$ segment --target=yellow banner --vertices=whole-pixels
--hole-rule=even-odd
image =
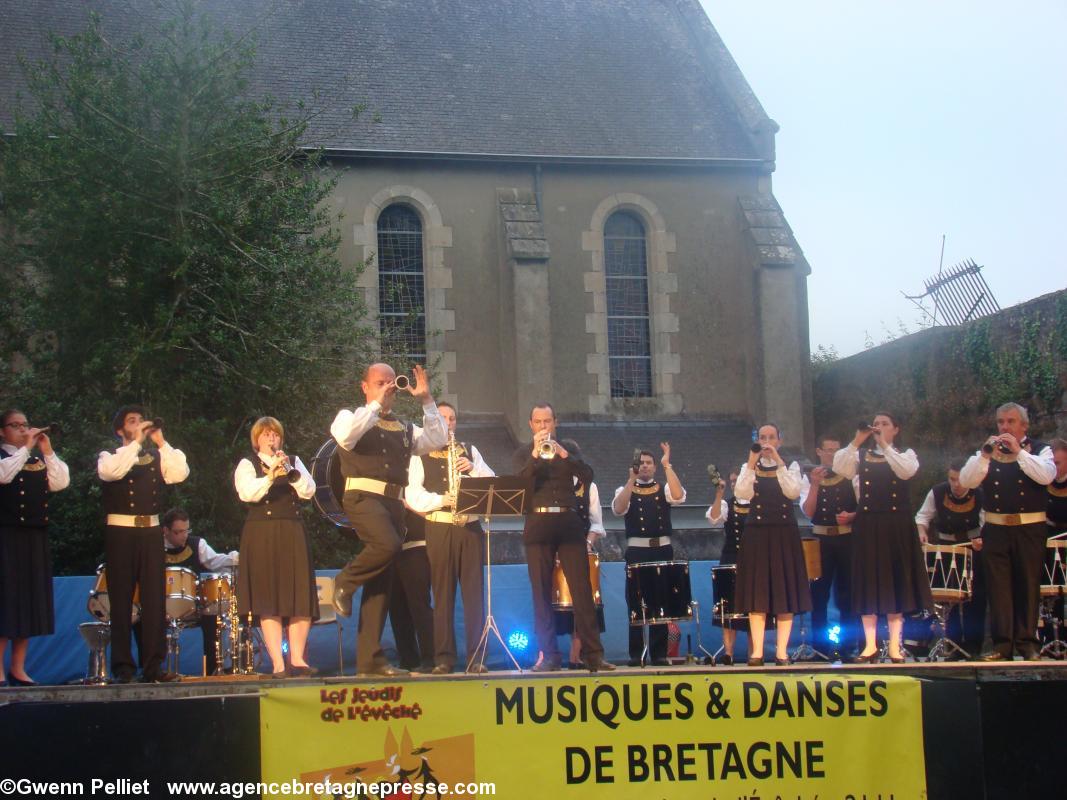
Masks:
[[[702,800],[850,798],[925,798],[925,778],[920,685],[916,679],[890,675],[884,677],[821,673],[781,675],[681,673],[674,675],[532,677],[515,679],[412,680],[381,684],[359,682],[269,690],[261,702],[262,779],[267,782],[295,781],[318,785],[318,797],[491,797],[520,800],[531,797],[574,798],[698,798]]]

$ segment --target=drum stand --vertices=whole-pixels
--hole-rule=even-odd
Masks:
[[[107,650],[110,640],[110,622],[87,622],[79,624],[79,630],[89,649],[88,667],[86,676],[81,683],[88,685],[105,685],[110,682],[108,671]]]
[[[721,646],[714,655],[703,646],[700,626],[699,605],[698,601],[692,600],[691,605],[693,612],[693,616],[691,624],[695,630],[697,638],[697,650],[703,653],[705,658],[705,662],[711,665],[715,665],[716,656],[725,649]],[[691,658],[695,661],[695,657],[690,653],[687,658],[687,662],[692,663]]]
[[[639,665],[642,669],[651,661],[650,654],[650,633],[649,624],[647,618],[647,606],[643,598],[641,600],[641,620],[642,640],[643,648],[639,660]]]
[[[1060,639],[1060,626],[1061,620],[1055,615],[1054,606],[1057,601],[1063,602],[1063,593],[1058,597],[1041,597],[1040,614],[1044,625],[1052,630],[1052,640],[1045,644],[1040,651],[1040,656],[1046,656],[1058,660],[1063,660],[1067,654],[1067,642]]]
[[[795,615],[801,617],[800,632],[800,643],[791,655],[791,660],[795,662],[800,661],[812,661],[818,659],[828,662],[832,661],[827,655],[818,650],[808,642],[808,628],[805,621],[810,615],[806,613]]]
[[[928,663],[937,660],[945,660],[950,656],[956,653],[961,654],[967,661],[972,657],[959,644],[947,637],[947,622],[950,614],[958,608],[962,611],[962,604],[956,603],[934,603],[934,615],[940,629],[940,636],[930,648],[927,658]]]
[[[180,658],[181,647],[180,642],[180,635],[183,629],[178,620],[172,619],[167,623],[166,636],[166,655],[164,663],[167,671],[179,674]]]

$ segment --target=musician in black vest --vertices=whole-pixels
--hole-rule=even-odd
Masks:
[[[55,453],[46,430],[29,427],[26,415],[12,408],[0,415],[0,556],[0,683],[4,682],[4,656],[8,641],[12,641],[11,666],[6,679],[13,686],[34,686],[34,682],[24,670],[30,637],[54,633],[54,616],[51,556],[48,539],[48,505],[51,494],[69,486],[69,469]],[[41,456],[31,453],[36,447]]]
[[[174,508],[165,513],[161,520],[164,541],[165,563],[167,567],[184,567],[196,573],[198,577],[203,573],[229,572],[238,562],[238,552],[218,553],[203,538],[192,533],[190,516],[184,509]],[[203,652],[205,660],[205,671],[208,676],[217,672],[215,645],[217,615],[201,614],[198,622],[203,638]]]
[[[817,649],[835,661],[839,646],[830,640],[828,628],[828,606],[832,589],[835,603],[839,611],[841,634],[838,641],[851,641],[858,633],[858,620],[854,620],[850,605],[851,588],[850,583],[852,542],[851,533],[857,507],[855,490],[850,480],[833,472],[833,456],[842,447],[838,439],[826,435],[818,437],[815,452],[820,463],[803,482],[800,498],[800,508],[811,522],[813,530],[820,547],[821,578],[812,583],[812,623]]]
[[[103,503],[106,516],[105,547],[111,616],[111,659],[113,680],[126,684],[134,677],[135,665],[130,644],[133,586],[140,585],[142,638],[143,650],[139,647],[144,679],[149,682],[168,682],[179,677],[162,669],[165,656],[164,553],[160,545],[161,529],[159,516],[162,506],[161,492],[163,485],[180,483],[188,477],[189,471],[185,456],[166,441],[161,427],[146,419],[143,406],[133,405],[120,408],[113,419],[112,428],[122,442],[115,450],[100,452],[96,469],[102,484]],[[157,450],[141,451],[145,438],[150,438]]]
[[[1027,437],[1029,422],[1026,408],[1009,402],[996,410],[997,435],[989,437],[981,449],[967,461],[960,473],[960,483],[967,488],[982,487],[984,518],[982,530],[984,564],[990,608],[990,621],[993,649],[982,657],[983,661],[1011,660],[1015,651],[1026,660],[1040,660],[1040,652],[1036,633],[1046,541],[1049,534],[1047,524],[1048,485],[1055,478],[1056,470],[1050,446]]]
[[[976,656],[981,653],[985,630],[986,610],[988,601],[981,557],[982,542],[981,529],[983,520],[982,503],[982,489],[965,489],[958,478],[965,461],[959,459],[951,463],[947,471],[947,480],[930,488],[915,518],[921,544],[972,545],[972,598],[961,605],[960,609],[949,617],[947,635],[971,655]]]
[[[686,493],[670,462],[670,444],[665,442],[660,444],[662,455],[660,461],[664,469],[665,484],[656,482],[656,459],[651,451],[641,450],[630,469],[626,484],[617,488],[612,503],[613,514],[625,518],[627,545],[624,555],[627,564],[635,564],[673,560],[671,506],[685,503]],[[667,665],[667,624],[654,624],[649,626],[649,657],[654,665]],[[630,666],[638,666],[644,646],[642,626],[629,625],[629,648]],[[631,588],[627,585],[627,596],[631,596]]]
[[[553,408],[547,402],[533,406],[529,421],[533,437],[532,447],[521,448],[515,459],[521,464],[519,475],[532,481],[531,511],[526,517],[523,535],[531,584],[536,638],[543,658],[532,670],[541,672],[561,669],[562,660],[557,641],[552,603],[553,596],[552,577],[557,556],[572,595],[575,631],[581,643],[581,654],[585,667],[591,671],[611,671],[615,666],[604,660],[588,568],[585,521],[577,513],[576,487],[589,485],[593,478],[592,468],[566,450],[556,438],[556,421]]]
[[[725,614],[736,614],[735,595],[737,558],[741,543],[744,525],[750,510],[748,502],[739,500],[736,496],[725,497],[726,484],[720,478],[715,485],[715,496],[705,515],[712,527],[722,525],[724,530],[724,542],[718,563],[720,567],[735,566],[734,580],[713,586],[715,604],[723,603],[724,613],[723,617],[718,616],[713,608],[711,623],[723,629],[723,654],[716,662],[728,667],[734,664],[734,650],[738,631],[748,631],[748,619],[725,619]],[[729,488],[733,494],[739,473],[733,471],[729,477]]]
[[[750,510],[745,523],[745,542],[738,555],[736,601],[738,610],[749,614],[750,637],[749,666],[763,665],[763,649],[767,615],[774,615],[776,624],[776,666],[789,664],[788,645],[794,614],[811,611],[811,596],[793,502],[799,497],[802,479],[799,465],[794,461],[787,467],[779,451],[782,436],[776,424],[769,423],[760,427],[748,461],[741,467],[735,487],[735,497],[750,502]]]
[[[397,389],[395,372],[388,364],[376,363],[366,369],[361,384],[367,404],[353,411],[341,409],[331,426],[331,433],[339,446],[337,450],[346,484],[343,506],[349,521],[364,547],[337,575],[333,603],[339,615],[350,616],[353,591],[363,586],[357,642],[357,670],[361,675],[390,677],[405,674],[404,670],[392,667],[385,658],[380,642],[387,612],[395,559],[401,550],[405,533],[405,507],[402,499],[407,482],[410,457],[440,449],[447,441],[447,429],[430,392],[428,375],[420,365],[414,367],[415,383],[410,391],[423,407],[423,428],[402,422],[392,416],[391,410]]]
[[[932,609],[928,575],[911,513],[909,483],[919,469],[919,460],[912,449],[900,450],[900,422],[890,413],[878,412],[870,425],[863,423],[848,446],[836,453],[833,462],[834,471],[858,482],[858,506],[852,534],[851,609],[860,615],[864,634],[864,649],[851,660],[856,663],[873,663],[880,659],[876,638],[878,614],[886,615],[889,635],[888,652],[891,663],[903,663],[902,640],[904,613]]]
[[[457,659],[457,649],[454,619],[457,581],[461,593],[464,616],[466,663],[470,663],[479,639],[484,619],[483,594],[484,538],[477,518],[454,514],[449,497],[449,447],[411,458],[405,501],[419,516],[424,527],[433,601],[434,674],[448,674],[454,670]],[[486,464],[475,445],[455,441],[455,467],[460,475],[471,477],[493,477],[496,473]],[[454,437],[457,420],[455,407],[442,401],[438,409],[448,428],[450,439]],[[487,671],[483,664],[474,664],[470,670],[481,673]]]

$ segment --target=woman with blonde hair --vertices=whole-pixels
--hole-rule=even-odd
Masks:
[[[316,673],[303,659],[311,623],[317,615],[318,604],[309,542],[300,517],[299,500],[310,500],[316,490],[315,482],[299,458],[290,458],[282,449],[285,429],[276,418],[265,416],[257,420],[251,429],[252,457],[242,459],[235,470],[234,481],[239,499],[248,506],[248,515],[241,535],[238,583],[238,609],[241,614],[251,613],[259,617],[266,648],[271,658],[273,678],[306,677]],[[282,650],[282,623],[287,627],[291,668],[287,669]]]

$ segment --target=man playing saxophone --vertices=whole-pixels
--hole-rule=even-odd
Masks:
[[[492,477],[496,474],[485,462],[475,446],[457,441],[455,434],[457,418],[455,407],[443,401],[438,404],[438,409],[448,428],[449,436],[446,448],[411,458],[405,495],[406,505],[424,519],[426,548],[430,569],[430,579],[434,600],[433,618],[434,674],[449,674],[455,668],[457,653],[454,619],[457,581],[462,595],[467,663],[471,661],[483,620],[483,576],[484,552],[481,528],[477,518],[454,514],[460,477]],[[471,669],[478,672],[487,671],[483,665],[475,664]]]

